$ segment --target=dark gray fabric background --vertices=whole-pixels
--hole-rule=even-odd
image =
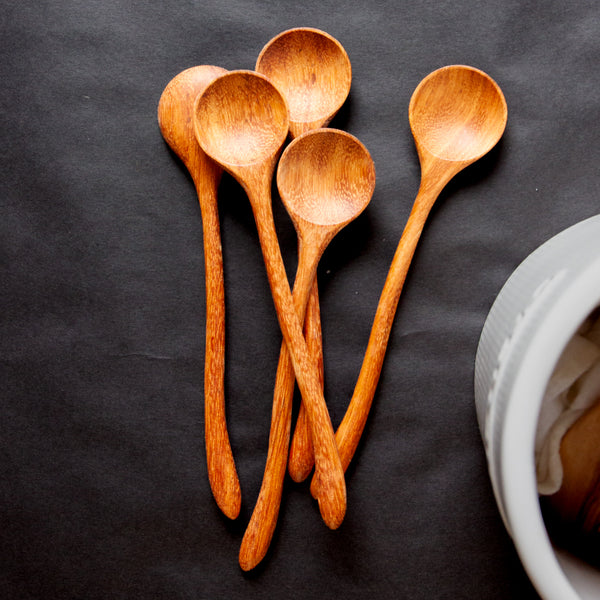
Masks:
[[[0,13],[0,247],[0,597],[15,600],[338,598],[482,599],[537,598],[500,519],[491,490],[474,408],[473,369],[479,335],[492,301],[511,272],[534,249],[558,231],[599,212],[600,6],[596,1],[321,1],[293,3],[240,0],[174,1],[2,1]],[[251,70],[263,45],[282,30],[299,26],[319,27],[335,36],[346,48],[354,68],[350,99],[332,124],[357,136],[370,150],[377,169],[376,191],[367,211],[337,237],[323,258],[319,272],[325,342],[326,394],[335,426],[341,419],[357,377],[383,281],[418,187],[420,172],[407,118],[408,100],[419,81],[437,67],[460,62],[485,70],[502,86],[510,111],[504,139],[490,155],[458,176],[442,194],[424,231],[400,302],[379,387],[361,446],[348,472],[348,512],[342,527],[333,533],[324,526],[305,485],[286,483],[278,528],[266,561],[249,575],[236,564],[239,545],[259,489],[266,453],[273,383],[280,338],[249,205],[239,185],[225,176],[220,195],[227,296],[227,404],[229,428],[243,491],[242,515],[234,523],[219,514],[208,487],[203,442],[204,271],[200,212],[190,178],[160,136],[155,112],[164,85],[181,70],[200,63]],[[274,211],[289,275],[295,269],[295,234],[277,196]]]

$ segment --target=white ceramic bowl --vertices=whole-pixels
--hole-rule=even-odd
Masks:
[[[491,482],[502,517],[526,571],[540,595],[547,600],[597,600],[600,596],[600,571],[553,546],[545,528],[538,499],[534,459],[535,434],[541,402],[547,383],[566,344],[590,312],[600,304],[600,214],[577,224],[555,236],[536,250],[515,270],[498,295],[485,322],[478,347],[475,366],[475,397],[478,420],[486,451]]]

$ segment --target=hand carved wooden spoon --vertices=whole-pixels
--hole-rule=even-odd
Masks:
[[[430,211],[442,189],[457,173],[489,152],[501,138],[507,121],[507,107],[501,89],[488,75],[475,68],[459,65],[454,65],[441,68],[428,75],[417,87],[412,96],[409,107],[409,120],[421,166],[421,184],[411,212],[395,254],[381,294],[364,359],[350,404],[335,436],[343,466],[347,468],[354,454],[364,428],[378,382],[400,294],[417,244]],[[319,484],[314,476],[311,489],[313,496]]]
[[[303,334],[286,274],[274,224],[271,201],[271,182],[276,161],[288,133],[289,120],[286,102],[277,89],[266,77],[251,71],[233,71],[215,79],[196,100],[194,111],[194,124],[196,137],[203,150],[231,174],[242,186],[247,194],[253,211],[270,286],[281,330],[291,356],[297,381],[303,398],[307,405],[314,428],[319,432],[318,439],[313,439],[317,463],[321,467],[323,487],[318,499],[321,514],[326,524],[332,528],[338,527],[343,519],[346,508],[346,489],[344,475],[334,437],[333,429],[321,387],[317,368],[312,362]]]
[[[343,105],[349,93],[351,82],[351,66],[347,53],[340,43],[330,35],[320,30],[312,28],[297,28],[282,32],[266,44],[259,55],[256,65],[256,71],[268,77],[284,96],[288,104],[290,124],[289,128],[291,136],[295,138],[304,133],[326,126]]]
[[[281,197],[294,223],[299,239],[299,258],[294,291],[294,299],[297,315],[304,315],[320,257],[335,234],[360,214],[367,206],[372,196],[375,184],[375,169],[368,151],[358,140],[349,134],[333,129],[321,129],[301,135],[287,147],[281,158],[277,172],[277,182]],[[274,405],[267,464],[259,498],[242,542],[239,559],[244,571],[255,567],[265,555],[275,527],[283,482],[287,442],[289,438],[291,401],[285,398],[282,406]],[[278,377],[291,366],[285,342],[282,347],[278,369]],[[318,425],[313,427],[313,438],[319,439]]]
[[[304,133],[327,126],[346,100],[350,90],[352,75],[350,60],[343,46],[328,33],[312,28],[296,28],[282,32],[266,44],[259,55],[255,69],[269,78],[281,92],[288,103],[290,122],[290,136],[295,138]],[[312,470],[314,459],[311,436],[305,408],[301,406],[289,456],[289,473],[295,481],[303,481]],[[305,338],[311,354],[318,365],[323,380],[322,343],[317,279],[315,279],[309,300],[305,324]],[[275,389],[274,404],[287,406],[288,398],[293,397],[295,379],[291,365],[288,370],[279,369]]]
[[[158,107],[158,120],[163,137],[186,166],[194,182],[197,191],[202,217],[205,263],[206,313],[205,371],[204,380],[205,408],[205,441],[209,482],[216,502],[225,515],[234,520],[238,516],[241,504],[241,492],[226,425],[224,391],[225,339],[225,307],[222,254],[217,199],[217,189],[223,170],[204,153],[196,141],[192,118],[195,98],[215,79],[227,71],[217,66],[202,65],[190,68],[180,73],[169,82],[161,96]]]

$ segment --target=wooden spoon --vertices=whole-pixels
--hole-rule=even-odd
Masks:
[[[421,184],[411,212],[395,254],[381,294],[364,359],[350,404],[335,436],[344,469],[348,467],[362,434],[378,382],[396,309],[409,266],[428,215],[442,189],[457,173],[489,152],[503,135],[507,119],[507,107],[501,89],[488,75],[475,68],[459,65],[443,67],[428,75],[417,87],[412,96],[409,107],[409,119],[421,166]],[[314,476],[310,491],[316,495],[318,483]]]
[[[194,125],[197,139],[204,151],[223,167],[240,183],[247,193],[254,215],[264,260],[280,327],[291,357],[301,394],[309,409],[311,420],[319,434],[314,440],[316,459],[322,470],[323,490],[318,499],[321,515],[329,528],[337,528],[343,519],[346,508],[346,490],[344,474],[335,442],[333,429],[321,387],[317,368],[312,362],[303,334],[301,321],[297,316],[276,233],[271,204],[271,182],[276,161],[288,133],[289,120],[286,102],[277,89],[266,77],[251,71],[233,71],[215,79],[196,100],[194,112]]]
[[[369,203],[375,186],[375,169],[368,151],[356,138],[342,131],[331,129],[321,129],[301,135],[287,147],[281,158],[277,173],[277,182],[281,197],[294,223],[299,239],[299,259],[293,294],[297,315],[304,315],[320,257],[333,236],[361,213]],[[260,495],[242,542],[239,559],[242,569],[248,570],[256,566],[266,553],[275,527],[280,501],[290,428],[291,398],[285,398],[283,402],[274,403],[268,458]],[[277,378],[292,368],[286,344],[282,343]],[[318,423],[313,429],[313,438],[319,439]]]
[[[337,40],[325,32],[314,28],[296,28],[282,32],[266,44],[259,55],[256,65],[256,71],[267,76],[280,91],[288,102],[290,123],[289,128],[291,136],[295,138],[304,133],[326,126],[344,103],[349,93],[352,75],[350,61],[345,50]]]
[[[269,78],[282,93],[288,103],[290,122],[290,136],[295,138],[304,133],[327,126],[346,100],[350,90],[352,75],[350,60],[343,46],[328,33],[314,28],[296,28],[282,32],[266,44],[257,58],[256,70]],[[294,481],[303,481],[312,470],[314,459],[310,429],[305,408],[301,405],[289,455],[289,473]],[[313,359],[319,366],[321,381],[323,376],[322,342],[317,278],[315,278],[308,305],[305,323],[305,338]],[[278,369],[278,376],[275,387],[274,407],[287,405],[294,393],[294,375],[290,365],[289,370]],[[286,454],[289,442],[285,442]]]
[[[598,532],[600,527],[600,398],[576,420],[564,435],[560,447],[560,454],[563,470],[563,480],[559,491],[545,499],[562,524],[574,528],[573,534],[579,532],[585,535]]]
[[[205,440],[208,476],[212,492],[219,507],[225,515],[232,519],[237,518],[241,505],[241,492],[226,425],[224,392],[225,340],[225,308],[222,254],[217,199],[217,189],[223,170],[203,152],[195,138],[192,119],[195,98],[215,79],[227,71],[217,66],[202,65],[190,68],[180,73],[169,82],[161,96],[158,107],[158,120],[163,137],[187,167],[196,187],[202,218],[205,263],[206,309],[205,374],[204,383],[205,405]]]

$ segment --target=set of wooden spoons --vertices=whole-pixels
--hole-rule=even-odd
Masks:
[[[217,504],[229,518],[237,518],[241,503],[240,487],[226,427],[224,391],[224,307],[223,266],[216,198],[221,171],[225,170],[241,184],[250,201],[283,340],[276,377],[268,454],[260,493],[240,547],[239,563],[243,570],[253,569],[266,555],[276,525],[286,467],[295,481],[302,481],[315,469],[311,489],[326,525],[334,530],[342,523],[346,510],[345,472],[360,440],[375,392],[401,290],[423,226],[439,193],[454,175],[489,151],[502,136],[508,114],[500,87],[483,72],[467,66],[444,67],[426,77],[415,90],[409,106],[409,118],[422,169],[421,186],[383,288],[358,381],[345,416],[335,434],[323,394],[323,369],[320,316],[316,275],[318,261],[331,239],[366,208],[375,190],[375,168],[365,145],[348,133],[326,127],[350,94],[351,64],[343,46],[329,34],[312,28],[298,28],[278,34],[260,53],[254,71],[228,71],[212,66],[191,67],[178,75],[166,86],[159,103],[158,121],[165,140],[186,165],[196,185],[202,214],[204,242],[206,289],[205,438],[209,481]],[[289,286],[273,220],[271,185],[276,170],[277,189],[297,231],[299,259],[293,293]],[[290,449],[292,402],[295,380],[301,392],[302,405]],[[281,152],[288,137],[292,140]]]

